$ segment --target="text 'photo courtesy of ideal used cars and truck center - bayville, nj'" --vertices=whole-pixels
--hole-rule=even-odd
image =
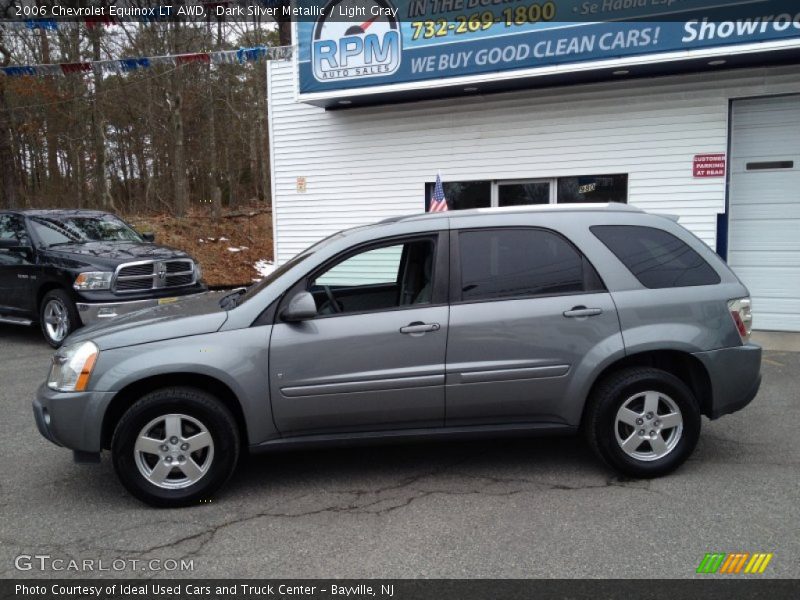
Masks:
[[[187,0],[178,2],[0,0],[0,455],[0,594],[3,600],[173,599],[369,598],[795,598],[800,567],[800,445],[794,443],[800,410],[800,4],[787,0]]]

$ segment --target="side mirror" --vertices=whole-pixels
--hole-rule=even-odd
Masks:
[[[145,232],[141,234],[142,239],[146,242],[152,243],[155,242],[155,234],[152,232]]]
[[[317,310],[316,303],[311,293],[307,291],[303,291],[297,293],[290,301],[288,305],[281,313],[281,317],[284,321],[291,322],[297,322],[313,318],[317,315]]]
[[[20,240],[13,238],[4,238],[0,240],[0,249],[29,249],[30,247],[28,240]]]

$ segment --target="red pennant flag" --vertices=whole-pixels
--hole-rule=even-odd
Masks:
[[[181,64],[196,62],[205,63],[210,63],[210,55],[207,53],[195,53],[193,54],[188,54],[180,55],[176,56],[176,63],[180,65]]]
[[[60,65],[61,69],[64,74],[68,74],[86,72],[91,72],[91,63],[87,62],[81,62],[77,63],[61,63]]]

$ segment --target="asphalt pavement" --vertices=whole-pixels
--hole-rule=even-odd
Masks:
[[[706,552],[767,552],[775,554],[762,577],[800,577],[800,443],[800,353],[765,352],[763,386],[756,400],[743,411],[712,422],[704,419],[701,440],[692,458],[673,475],[652,481],[623,480],[597,462],[581,438],[550,438],[390,446],[263,455],[246,459],[224,491],[209,504],[178,510],[152,510],[129,496],[116,480],[107,452],[99,465],[74,465],[71,453],[40,437],[29,406],[35,389],[46,376],[51,351],[34,328],[0,327],[0,577],[322,577],[326,578],[401,577],[546,577],[691,578]]]

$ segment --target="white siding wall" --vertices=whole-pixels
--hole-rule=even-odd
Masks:
[[[568,87],[332,111],[295,102],[292,64],[273,62],[269,69],[269,89],[276,257],[281,264],[314,241],[339,229],[424,210],[424,185],[441,170],[444,181],[510,179],[618,173],[629,173],[629,203],[648,210],[680,215],[680,222],[712,246],[716,243],[716,214],[725,210],[725,179],[692,179],[693,154],[727,152],[729,98],[800,92],[800,72],[793,66]],[[296,177],[306,177],[307,192],[296,192]]]

